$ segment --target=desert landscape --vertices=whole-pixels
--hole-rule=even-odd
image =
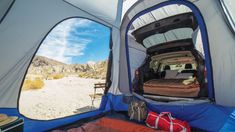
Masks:
[[[44,57],[36,56],[32,62],[25,79],[22,92],[21,93],[19,105],[20,112],[27,117],[34,119],[40,119],[45,120],[58,118],[81,113],[96,109],[98,108],[101,100],[100,98],[95,99],[93,107],[92,104],[91,97],[88,95],[94,94],[94,87],[93,89],[95,83],[104,83],[106,74],[107,65],[107,61],[105,61],[89,64],[66,64]],[[98,89],[96,93],[103,93],[103,89]]]

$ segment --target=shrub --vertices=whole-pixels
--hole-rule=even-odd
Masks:
[[[60,79],[64,77],[64,75],[62,74],[51,74],[53,75],[48,75],[47,78],[49,80],[56,79]]]
[[[37,89],[41,89],[44,85],[43,79],[42,81],[40,78],[36,78],[35,80],[25,79],[23,86],[23,90]]]

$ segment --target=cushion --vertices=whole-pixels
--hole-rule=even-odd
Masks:
[[[193,73],[179,73],[178,75],[177,73],[176,79],[188,79],[193,77]]]
[[[172,79],[176,78],[177,73],[178,75],[178,70],[166,70],[165,73],[166,71],[165,79]]]

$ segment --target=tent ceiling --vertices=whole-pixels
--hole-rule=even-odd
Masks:
[[[124,17],[125,13],[129,10],[132,5],[133,7],[133,3],[134,4],[138,1],[136,0],[123,0],[122,14],[122,19]]]
[[[116,11],[122,8],[122,0],[63,0],[66,2],[94,16],[112,25],[119,26],[120,24],[120,18],[122,18],[117,16],[121,16],[121,11],[120,13]],[[97,4],[98,3],[100,4]]]

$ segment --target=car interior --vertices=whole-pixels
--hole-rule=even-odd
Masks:
[[[197,28],[197,24],[192,13],[183,13],[170,17],[151,23],[132,32],[132,34],[135,38],[137,42],[143,45],[147,50],[147,56],[144,63],[135,71],[135,77],[133,81],[133,91],[138,94],[151,98],[156,99],[162,101],[182,100],[195,99],[199,99],[206,98],[207,94],[207,90],[205,71],[204,57],[195,47],[191,36],[196,28]],[[174,39],[170,39],[169,34],[176,33],[184,32],[185,34],[182,38]],[[157,42],[152,40],[157,39]]]

